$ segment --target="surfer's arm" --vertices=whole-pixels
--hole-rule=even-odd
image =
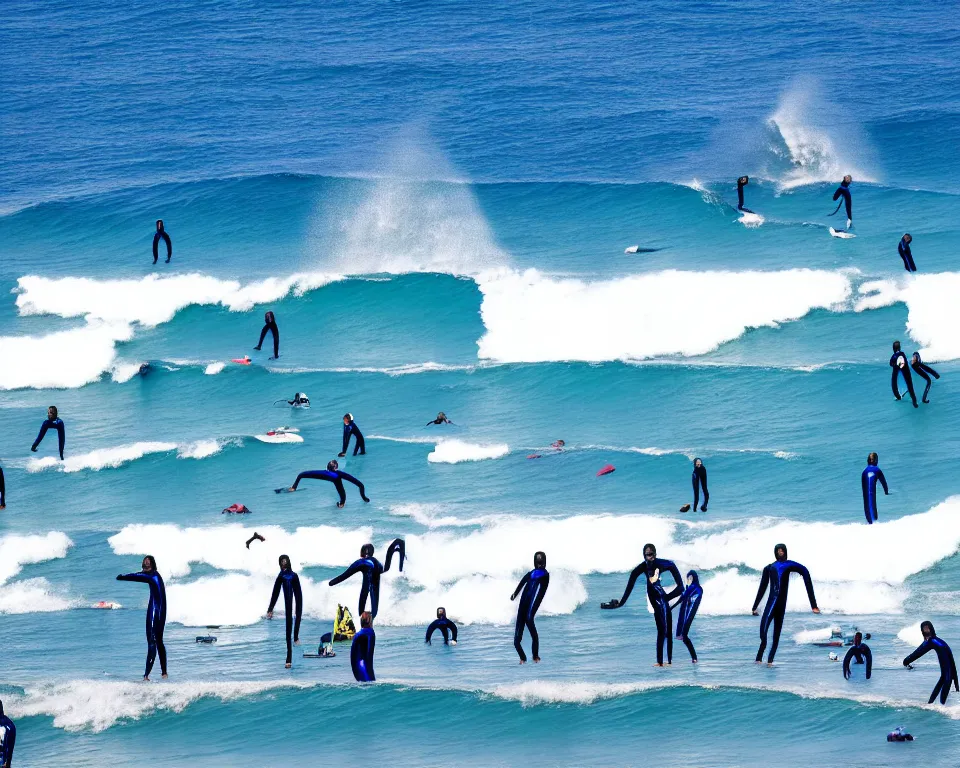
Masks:
[[[627,601],[634,588],[636,582],[640,575],[646,572],[646,563],[641,563],[632,571],[622,597],[618,602],[617,607],[622,607]]]
[[[65,426],[62,420],[58,419],[56,423],[56,427],[58,434],[58,442],[60,458],[63,459],[63,455],[65,443]]]
[[[4,475],[2,467],[0,467],[0,507],[3,507],[5,504],[5,484]]]
[[[324,470],[311,470],[299,473],[292,487],[293,490],[296,490],[301,480],[306,479],[313,479],[330,481],[333,482],[336,476]]]
[[[667,594],[666,599],[670,600],[683,594],[683,581],[678,568],[672,561],[668,561],[668,569],[675,581],[676,586],[674,590]]]
[[[342,471],[338,471],[340,478],[349,482],[358,487],[361,498],[368,502],[365,492],[365,488],[362,482],[348,473]]]
[[[447,622],[451,632],[451,640],[455,643],[457,642],[458,628],[456,624],[448,619]]]
[[[530,574],[528,571],[522,578],[518,584],[514,592],[511,597],[511,601],[515,600],[518,595],[526,584],[530,581]]]
[[[127,581],[151,584],[151,576],[142,572],[136,572],[138,573],[122,574],[117,576],[115,580],[122,581]]]
[[[752,613],[756,613],[758,607],[768,586],[770,579],[769,566],[766,566],[763,571],[760,584],[756,598],[752,608]]]
[[[819,610],[815,596],[811,577],[807,568],[799,563],[794,563],[790,571],[800,574],[803,579],[811,609],[818,613]]]
[[[844,678],[849,679],[851,675],[850,664],[856,652],[856,647],[851,647],[847,652],[842,663],[842,669]],[[869,671],[870,667],[868,665],[868,670],[867,677],[869,677]]]
[[[270,324],[265,324],[262,329],[256,349],[260,349],[267,333],[270,328]]]
[[[350,437],[352,433],[352,424],[345,426],[343,432],[342,449],[341,454],[345,454],[348,449],[349,445]]]
[[[531,615],[536,614],[544,598],[548,588],[550,578],[549,573],[545,573],[541,579],[541,589],[540,589],[533,605],[531,608]]]
[[[931,640],[925,640],[917,649],[906,657],[903,661],[903,666],[907,666],[911,664],[934,648]]]
[[[426,632],[425,643],[431,643],[431,637],[434,632],[439,628],[440,624],[440,620],[438,619],[432,622],[429,626]]]
[[[952,669],[952,679],[957,691],[960,692],[960,679],[958,679],[958,672],[956,664],[951,650],[949,653]]]
[[[328,586],[334,586],[342,582],[356,574],[364,570],[366,564],[362,561],[356,561],[341,574],[328,582]]]
[[[940,376],[936,371],[926,364],[921,362],[919,366],[922,370],[931,375],[935,378],[939,380]]]
[[[268,615],[272,615],[279,596],[282,585],[282,575],[278,574],[273,589],[267,613]]]
[[[399,560],[398,568],[402,572],[405,559],[405,540],[398,538],[393,540],[387,548],[384,563],[383,572],[389,572],[394,554],[398,554]]]
[[[32,445],[31,450],[35,451],[37,447],[43,439],[51,424],[50,420],[45,420],[42,424],[39,432],[37,437]]]
[[[866,679],[870,679],[872,672],[872,653],[869,647],[865,645],[861,645],[861,649],[864,655],[866,664],[866,668],[865,675]]]
[[[881,484],[884,490],[885,495],[889,495],[888,486],[883,473],[878,467],[876,470],[876,475],[878,480]]]

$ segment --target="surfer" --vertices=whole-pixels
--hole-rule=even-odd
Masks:
[[[385,573],[389,571],[393,555],[397,553],[399,557],[399,569],[402,573],[405,556],[405,542],[398,538],[388,545],[385,566],[374,555],[374,546],[369,543],[362,546],[359,559],[349,566],[344,572],[328,582],[329,586],[334,586],[359,573],[363,575],[363,580],[359,600],[359,608],[358,613],[365,613],[368,594],[371,602],[372,616],[376,617],[378,611],[380,578]]]
[[[700,488],[702,487],[704,499],[704,503],[700,508],[700,512],[706,512],[709,499],[709,493],[707,487],[707,472],[700,458],[695,458],[692,476],[692,481],[694,497],[693,510],[696,511],[699,501],[699,496]]]
[[[925,380],[926,384],[922,399],[923,403],[929,404],[928,395],[932,383],[930,378],[931,374],[935,379],[939,379],[940,375],[934,369],[922,362],[919,352],[914,352],[911,361],[911,367],[915,373]]]
[[[525,626],[529,631],[531,638],[531,651],[534,663],[539,663],[539,638],[535,623],[535,616],[541,604],[549,586],[549,573],[546,569],[546,556],[544,552],[539,551],[534,554],[534,569],[528,572],[520,581],[511,597],[511,601],[515,600],[522,590],[522,594],[518,608],[514,640],[514,645],[520,658],[520,664],[526,663],[527,658],[521,643]]]
[[[892,373],[891,384],[896,400],[901,400],[902,396],[899,390],[898,383],[898,374],[902,374],[913,403],[914,408],[918,407],[917,399],[915,393],[913,385],[912,378],[905,354],[901,349],[901,345],[899,341],[893,341],[893,354],[890,359],[889,363],[893,370]]]
[[[265,312],[264,321],[265,323],[262,329],[258,343],[253,349],[260,351],[266,335],[268,331],[272,334],[274,355],[269,359],[277,359],[279,356],[279,329],[272,311]]]
[[[868,681],[871,677],[872,671],[872,654],[870,648],[863,641],[863,634],[859,631],[855,633],[854,642],[847,652],[843,660],[843,674],[846,679],[850,679],[851,675],[850,665],[852,661],[857,664],[866,664],[865,677]]]
[[[249,549],[252,542],[257,541],[264,542],[267,540],[263,536],[256,532],[246,541],[246,548]]]
[[[749,184],[749,177],[745,175],[738,178],[737,183],[738,205],[738,210],[742,212],[754,214],[755,212],[745,207],[744,200],[744,187]]]
[[[12,764],[12,760],[16,739],[16,727],[10,718],[4,714],[2,701],[0,701],[0,768],[10,768]]]
[[[436,613],[437,617],[429,626],[426,632],[425,644],[431,644],[431,636],[436,630],[440,631],[444,639],[444,644],[452,643],[453,645],[457,644],[458,629],[456,624],[447,618],[445,608],[439,606]]]
[[[58,410],[56,406],[48,406],[47,418],[42,424],[38,435],[31,448],[31,452],[36,452],[40,443],[41,443],[49,428],[55,428],[58,434],[58,443],[60,459],[63,460],[64,456],[65,434],[65,428],[64,423],[58,416]]]
[[[945,704],[950,690],[951,683],[955,686],[957,691],[960,692],[960,683],[954,658],[950,646],[937,636],[934,627],[930,621],[923,621],[920,628],[925,641],[903,660],[903,665],[910,668],[912,663],[933,649],[936,652],[940,667],[940,677],[929,698],[928,704],[932,704],[939,695],[941,705]]]
[[[832,199],[836,201],[841,198],[843,198],[833,213],[829,214],[831,216],[835,215],[839,210],[841,205],[845,206],[847,220],[846,229],[852,228],[852,201],[850,187],[852,180],[852,176],[848,174],[844,176],[842,182],[835,192]]]
[[[348,413],[343,416],[343,433],[342,450],[337,457],[345,457],[348,449],[351,435],[355,435],[354,457],[358,454],[365,455],[365,442],[362,434],[353,419],[352,414]]]
[[[165,230],[163,220],[156,220],[156,231],[153,240],[152,250],[153,252],[153,264],[156,264],[158,260],[158,246],[161,239],[165,242],[167,253],[166,263],[171,262],[172,252],[172,244],[170,236]]]
[[[764,568],[759,589],[752,610],[752,615],[758,615],[757,608],[768,586],[770,591],[760,624],[761,643],[755,659],[756,663],[761,663],[763,654],[767,644],[769,628],[772,620],[774,632],[773,639],[767,661],[768,666],[773,666],[774,657],[777,649],[786,609],[790,574],[798,573],[802,576],[813,613],[819,614],[820,610],[817,605],[812,582],[808,569],[803,565],[787,559],[787,547],[783,543],[775,545],[775,561]]]
[[[912,254],[910,245],[912,242],[912,236],[909,234],[904,234],[898,245],[898,252],[904,264],[906,271],[911,272],[916,272],[917,270]]]
[[[678,610],[676,629],[676,636],[681,639],[687,648],[691,656],[692,663],[696,664],[698,660],[695,648],[689,637],[690,628],[702,598],[703,590],[699,582],[698,574],[694,569],[687,572],[687,585],[677,604]]]
[[[369,503],[370,499],[365,494],[365,487],[357,478],[339,469],[337,460],[331,460],[328,464],[326,470],[312,470],[299,473],[293,485],[286,490],[295,493],[301,480],[306,479],[315,479],[328,481],[333,483],[339,495],[338,508],[344,508],[346,500],[346,494],[343,484],[343,479],[357,486],[361,497],[363,501]]]
[[[3,469],[0,465],[0,510],[5,509],[5,483]]]
[[[435,425],[450,424],[454,423],[446,417],[445,413],[441,411],[434,420],[427,422],[426,426]]]
[[[647,596],[653,611],[657,629],[656,666],[663,667],[663,646],[666,641],[668,665],[672,663],[673,628],[671,607],[669,601],[683,594],[683,583],[679,570],[674,561],[658,558],[656,547],[649,543],[643,546],[643,560],[631,573],[625,590],[622,597],[601,605],[602,608],[613,609],[623,607],[631,594],[636,582],[641,575],[645,576]],[[675,582],[675,588],[668,593],[663,589],[659,576],[668,570]]]
[[[361,630],[354,635],[351,647],[351,666],[355,679],[359,682],[375,681],[373,662],[376,636],[372,626],[372,615],[364,610],[360,615]]]
[[[297,392],[292,400],[287,401],[288,404],[295,407],[310,407],[310,400],[306,393],[301,392]]]
[[[861,478],[864,510],[868,524],[871,524],[878,519],[876,499],[876,487],[878,480],[883,487],[885,495],[889,495],[888,487],[883,472],[878,466],[878,454],[872,451],[868,456],[866,468],[863,470]]]
[[[162,678],[167,679],[166,653],[163,640],[167,603],[164,582],[157,569],[155,559],[151,554],[143,557],[141,572],[117,575],[117,581],[128,581],[148,584],[150,593],[146,614],[146,637],[148,646],[145,670],[143,679],[148,680],[154,664],[155,658],[159,656]]]
[[[285,668],[292,668],[292,658],[291,629],[293,644],[300,645],[299,632],[301,623],[303,600],[301,587],[298,575],[292,569],[290,558],[285,554],[279,556],[280,571],[275,581],[266,617],[272,619],[275,606],[278,600],[281,589],[283,590],[284,600],[286,643],[287,653],[286,657]],[[294,600],[295,602],[295,621],[294,618]]]

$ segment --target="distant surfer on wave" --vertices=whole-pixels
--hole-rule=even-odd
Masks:
[[[906,232],[898,243],[898,253],[902,260],[906,271],[911,272],[916,272],[917,270],[911,251],[912,236]]]
[[[172,244],[170,236],[165,230],[163,220],[156,220],[156,231],[153,240],[152,248],[153,256],[153,264],[156,264],[158,260],[158,249],[159,243],[162,239],[166,246],[167,254],[166,263],[171,262],[172,252]]]
[[[745,175],[738,178],[737,182],[738,204],[738,210],[742,212],[754,214],[755,212],[745,207],[744,200],[744,187],[749,184],[749,177]]]
[[[453,424],[453,422],[446,417],[445,413],[441,411],[434,420],[427,422],[426,426],[434,425]]]
[[[871,524],[878,519],[876,487],[878,480],[883,488],[885,495],[889,495],[888,487],[883,473],[878,464],[878,454],[872,451],[868,456],[866,468],[862,471],[862,489],[864,509],[867,523]]]
[[[912,377],[905,353],[901,349],[901,345],[900,341],[894,341],[892,346],[893,352],[889,364],[892,368],[891,386],[896,400],[901,400],[902,396],[899,390],[898,380],[898,376],[902,375],[905,382],[914,407],[917,408],[918,404],[913,385]]]
[[[260,351],[266,335],[268,331],[272,334],[274,355],[269,359],[277,359],[279,356],[279,331],[273,311],[266,311],[264,318],[265,324],[262,329],[258,343],[254,349]]]
[[[47,418],[42,424],[38,435],[31,448],[31,452],[36,452],[40,443],[41,443],[49,429],[54,428],[58,434],[58,444],[60,459],[64,460],[65,432],[65,427],[64,422],[58,417],[58,410],[56,406],[48,406]]]
[[[148,584],[150,595],[146,613],[146,637],[148,646],[145,669],[143,679],[147,681],[154,665],[155,658],[159,656],[162,678],[167,678],[167,660],[163,637],[165,625],[167,604],[164,582],[157,569],[156,561],[153,556],[147,555],[143,558],[141,572],[117,575],[117,581],[129,581]]]
[[[852,226],[852,201],[850,187],[852,180],[852,176],[848,174],[844,176],[842,182],[835,192],[832,199],[835,201],[842,199],[833,213],[829,214],[831,216],[835,215],[839,210],[841,206],[845,206],[846,216],[847,220],[846,227],[849,230]]]

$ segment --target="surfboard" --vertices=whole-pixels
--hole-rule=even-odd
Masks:
[[[303,658],[332,658],[336,656],[336,653],[333,652],[323,655],[315,653],[303,653]]]
[[[278,433],[274,432],[273,434],[270,433],[254,435],[253,437],[261,442],[277,444],[284,443],[300,443],[304,442],[304,438],[300,435],[288,432],[284,432]]]
[[[599,477],[604,475],[609,474],[615,471],[615,466],[608,464],[603,467],[597,472],[596,476]]]
[[[235,358],[231,359],[231,362],[243,365],[250,365],[252,361],[248,356],[243,358]]]
[[[275,493],[279,494],[292,492],[290,488],[288,487],[282,487],[284,488],[280,488],[274,489]]]
[[[830,226],[829,231],[832,236],[838,238],[847,239],[851,239],[856,237],[856,235],[847,231],[843,230],[837,230]]]
[[[91,608],[96,609],[101,609],[112,610],[119,609],[122,607],[119,603],[108,601],[100,601],[90,606]]]

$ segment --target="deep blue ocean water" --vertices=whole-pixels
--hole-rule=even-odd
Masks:
[[[18,726],[17,765],[282,765],[377,759],[397,765],[733,765],[951,765],[960,761],[956,693],[945,707],[924,704],[937,678],[932,658],[908,672],[899,665],[929,618],[946,641],[960,645],[959,315],[960,17],[950,5],[715,3],[36,3],[8,2],[0,28],[0,462],[6,475],[7,507],[0,514],[0,698]],[[326,587],[369,540],[382,550],[396,535],[406,538],[409,564],[383,577],[374,686],[353,684],[346,645],[330,660],[300,659],[284,670],[283,622],[263,620],[281,551],[290,555],[304,583],[303,650],[314,650],[340,602],[355,610],[358,582]],[[705,598],[691,633],[701,659],[696,669],[677,640],[672,668],[653,669],[655,627],[638,591],[623,611],[601,612],[598,603],[620,595],[646,541],[702,578]],[[779,540],[811,571],[823,615],[812,615],[796,583],[774,669],[753,665],[759,620],[749,615],[761,571]],[[154,554],[168,587],[169,680],[142,683],[144,588],[114,581],[147,554]],[[553,580],[539,617],[542,664],[519,666],[512,644],[515,584],[543,548]],[[337,455],[343,413],[352,412],[367,438],[367,455],[340,461],[366,484],[369,506],[350,487],[341,511],[331,488],[309,482],[294,496],[271,492]],[[893,399],[887,362],[895,338],[942,373],[920,409]],[[876,673],[848,681],[815,640],[836,627],[871,631]],[[865,527],[858,473],[876,450],[892,492],[880,498],[880,524]],[[843,174],[853,174],[854,239],[830,238],[832,194]],[[47,405],[56,404],[67,428],[66,462],[56,461],[53,435],[29,453]],[[709,468],[710,512],[683,514],[695,455]],[[461,626],[458,647],[421,643],[438,604]],[[268,308],[281,326],[281,359],[252,350]],[[155,219],[173,236],[173,262],[150,263]],[[274,445],[255,438],[280,425],[299,428],[303,443]],[[919,273],[905,274],[895,246],[909,230]],[[748,173],[747,204],[763,218],[740,217],[734,180]],[[884,734],[903,724],[918,740],[891,746]],[[242,501],[252,515],[228,521],[221,508]],[[274,403],[307,391],[309,411]],[[455,425],[424,426],[441,409]],[[255,529],[268,541],[242,546]]]

